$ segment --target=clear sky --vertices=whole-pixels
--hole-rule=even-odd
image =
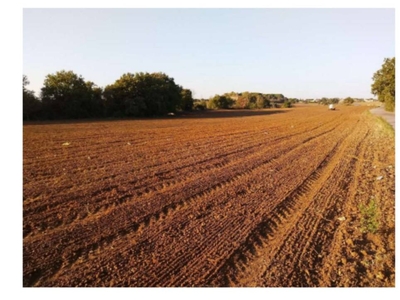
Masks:
[[[308,98],[329,97],[372,97],[370,90],[373,75],[381,66],[385,57],[395,57],[395,12],[393,8],[317,9],[276,9],[270,8],[248,9],[139,9],[23,9],[23,72],[31,82],[28,88],[36,91],[38,96],[46,75],[63,69],[71,70],[102,87],[111,84],[125,72],[163,72],[174,78],[176,83],[192,90],[195,98],[207,98],[214,95],[232,91],[239,92],[247,91],[267,93],[281,93],[288,97]]]

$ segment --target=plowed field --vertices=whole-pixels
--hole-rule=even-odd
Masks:
[[[133,287],[228,286],[264,286],[268,287],[313,286],[395,286],[395,165],[394,136],[386,131],[366,107],[340,107],[335,111],[328,111],[327,107],[306,105],[291,109],[256,111],[213,111],[163,119],[37,124],[25,124],[23,128],[23,286],[129,286]],[[365,213],[366,206],[371,208],[369,214]]]

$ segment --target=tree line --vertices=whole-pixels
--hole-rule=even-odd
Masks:
[[[275,107],[291,107],[295,99],[289,99],[281,94],[268,94],[248,92],[238,93],[233,92],[214,96],[209,99],[195,100],[191,91],[175,83],[174,79],[163,73],[125,73],[112,84],[108,85],[103,89],[71,71],[63,70],[46,76],[39,97],[36,97],[33,91],[27,89],[29,82],[27,75],[23,75],[23,120],[50,120],[96,118],[148,117],[165,115],[172,112],[211,109],[227,109],[231,108],[252,109],[257,109]]]
[[[251,92],[245,91],[247,92],[239,93],[232,92],[230,93],[226,93],[222,95],[216,95],[206,102],[208,109],[221,109],[219,108],[227,109],[231,108],[246,109],[259,109],[284,106],[282,107],[291,107],[293,103],[297,102],[297,99],[293,98],[287,98],[282,94],[268,94]]]
[[[190,110],[193,106],[192,92],[175,83],[174,79],[163,73],[128,73],[124,74],[112,84],[108,85],[103,89],[71,71],[61,71],[47,75],[40,93],[40,97],[36,97],[33,91],[27,89],[29,82],[27,75],[23,75],[23,120],[50,120],[112,117],[116,118],[127,117],[146,117],[159,116],[179,110]]]
[[[383,102],[384,106],[387,111],[395,111],[395,57],[391,58],[385,58],[383,63],[381,69],[375,72],[372,78],[374,82],[371,86],[371,93],[378,97],[379,101]]]
[[[293,103],[298,102],[297,98],[287,98],[281,94],[268,94],[249,92],[237,93],[233,92],[215,96],[208,99],[194,100],[191,91],[175,83],[174,79],[162,72],[154,73],[125,73],[112,84],[107,85],[104,89],[76,74],[72,71],[63,70],[46,76],[39,97],[35,96],[34,92],[28,89],[29,81],[27,76],[23,74],[23,120],[48,120],[94,118],[100,118],[111,117],[115,118],[130,117],[144,117],[161,116],[171,112],[192,110],[241,108],[242,109],[258,109],[274,107],[291,107]],[[381,69],[374,74],[372,79],[371,92],[378,97],[378,100],[384,103],[386,110],[394,111],[395,105],[395,58],[385,58]],[[317,101],[321,104],[336,104],[340,102],[338,98],[324,98]],[[349,97],[343,102],[349,105],[355,101]]]

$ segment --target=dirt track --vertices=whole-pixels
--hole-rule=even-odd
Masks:
[[[24,126],[23,279],[24,286],[395,286],[394,212],[394,138],[375,126],[374,117],[366,113],[367,107],[340,107],[334,112],[320,106],[305,106],[284,110],[213,112],[172,119],[30,125]],[[368,204],[372,197],[377,204],[379,228],[376,233],[362,231],[360,206]]]

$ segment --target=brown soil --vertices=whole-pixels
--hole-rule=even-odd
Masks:
[[[333,286],[395,286],[395,171],[394,138],[375,126],[375,117],[365,112],[369,107],[338,107],[337,111],[330,111],[325,107],[312,105],[283,110],[247,111],[213,111],[165,119],[27,124],[23,126],[23,286],[166,286],[266,286],[270,287]],[[377,232],[364,228],[361,208],[373,200],[377,205],[376,211]]]

